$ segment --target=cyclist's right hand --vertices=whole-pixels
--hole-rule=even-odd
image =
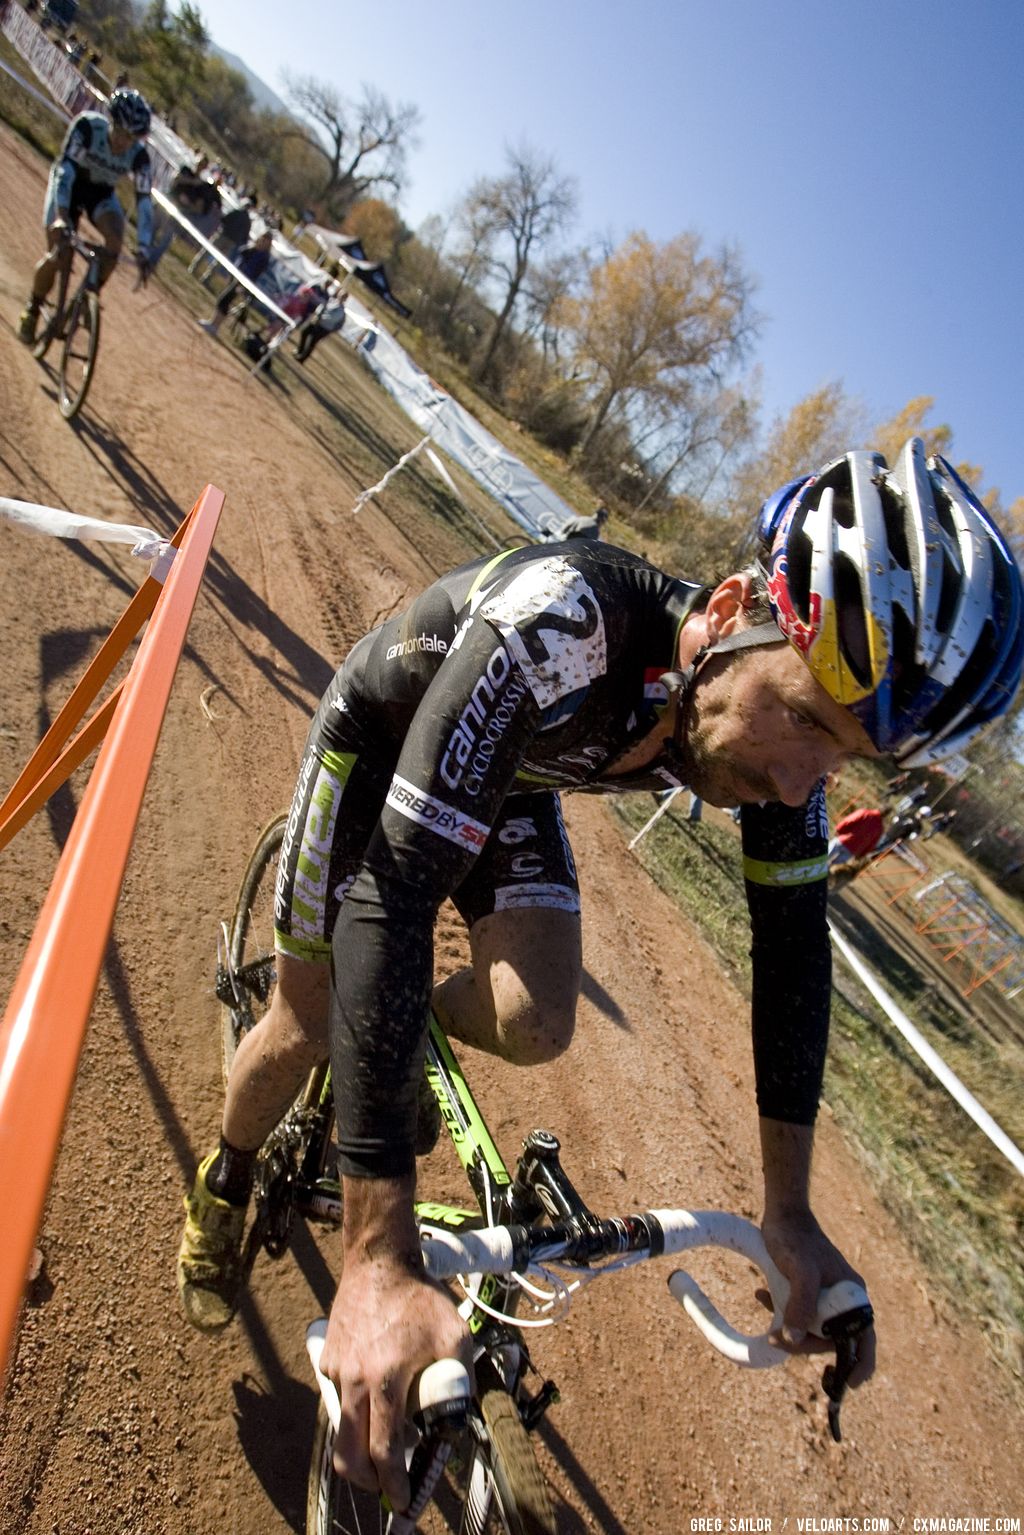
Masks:
[[[439,1358],[457,1357],[471,1370],[472,1350],[468,1332],[447,1293],[424,1275],[412,1209],[412,1179],[345,1180],[345,1251],[342,1276],[331,1313],[320,1367],[338,1388],[342,1415],[334,1453],[335,1469],[355,1484],[382,1491],[396,1509],[407,1508],[410,1494],[404,1456],[406,1405],[415,1374]]]

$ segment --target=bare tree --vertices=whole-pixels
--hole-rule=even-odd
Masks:
[[[492,261],[491,271],[504,285],[503,303],[488,344],[475,372],[481,380],[489,371],[536,251],[570,224],[577,210],[577,191],[574,179],[560,176],[552,160],[524,145],[506,150],[509,169],[505,176],[478,183],[479,193],[491,211],[498,250]]]
[[[529,338],[539,338],[544,363],[557,365],[561,362],[560,351],[561,327],[559,321],[560,308],[584,277],[589,261],[587,250],[561,250],[531,269],[522,293],[526,314],[522,333]]]
[[[401,190],[407,149],[415,142],[414,136],[420,120],[419,108],[409,103],[394,104],[377,88],[364,85],[358,102],[347,102],[334,87],[311,76],[292,77],[286,73],[283,80],[290,102],[321,131],[299,128],[294,130],[326,159],[329,172],[318,197],[331,201],[341,213],[374,188],[387,185],[395,194]]]
[[[456,241],[451,261],[458,273],[457,283],[447,306],[450,315],[454,320],[459,301],[466,286],[474,288],[489,266],[491,247],[498,230],[494,208],[490,197],[489,182],[477,181],[458,205],[453,220]]]

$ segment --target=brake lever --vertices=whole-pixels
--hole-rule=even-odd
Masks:
[[[858,1363],[860,1338],[865,1331],[873,1325],[874,1317],[873,1310],[865,1294],[863,1301],[821,1322],[820,1335],[836,1343],[836,1362],[825,1366],[822,1378],[822,1385],[828,1400],[828,1424],[833,1441],[841,1443],[840,1408],[850,1377]]]

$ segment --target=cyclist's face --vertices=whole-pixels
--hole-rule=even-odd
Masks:
[[[135,137],[122,127],[115,124],[110,128],[110,144],[114,155],[121,155],[129,148]]]
[[[869,737],[852,715],[828,696],[792,645],[780,644],[711,658],[699,674],[687,743],[691,766],[691,787],[712,805],[724,806],[768,800],[798,806],[804,803],[819,780],[837,769],[851,756],[877,756]]]

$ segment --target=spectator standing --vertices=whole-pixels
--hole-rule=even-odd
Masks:
[[[239,255],[249,239],[251,227],[251,213],[253,199],[246,197],[239,206],[228,206],[227,211],[223,211],[224,201],[221,193],[222,214],[219,228],[214,242],[232,264],[236,264]],[[207,261],[205,269],[199,277],[203,285],[207,285],[213,269],[218,264],[212,255]]]
[[[608,509],[602,505],[597,507],[594,513],[589,517],[581,516],[574,518],[559,531],[558,539],[601,539],[602,529],[609,516]]]
[[[254,284],[265,274],[269,265],[273,234],[268,228],[253,242],[246,245],[240,253],[236,265],[239,271]],[[209,320],[199,321],[199,327],[211,335],[216,337],[240,285],[233,279],[225,287],[217,301],[214,313]]]
[[[329,296],[326,302],[312,314],[303,327],[299,336],[296,357],[299,364],[305,364],[315,348],[326,335],[340,331],[343,327],[346,315],[346,301],[343,293],[338,289],[333,296]]]
[[[883,832],[884,818],[882,811],[876,808],[863,807],[846,815],[837,823],[834,837],[829,844],[828,854],[829,868],[837,867],[856,859],[866,857],[877,848]]]
[[[315,222],[316,216],[315,211],[309,208],[305,208],[301,213],[299,219],[293,228],[291,237],[293,241],[299,239],[309,225]]]
[[[183,216],[203,234],[213,233],[220,219],[220,199],[217,187],[202,174],[207,162],[203,156],[197,163],[181,165],[171,182],[168,195],[170,200]],[[171,244],[178,229],[174,218],[166,213],[162,215],[161,229],[152,252],[151,268],[154,269]]]

